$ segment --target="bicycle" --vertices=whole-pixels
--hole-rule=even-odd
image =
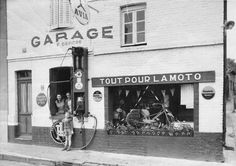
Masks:
[[[127,114],[126,121],[128,125],[138,128],[142,126],[143,125],[151,125],[160,121],[160,118],[163,114],[164,116],[166,121],[166,125],[169,126],[170,126],[173,121],[174,123],[174,117],[172,113],[166,108],[164,103],[154,103],[157,105],[161,106],[161,110],[158,112],[153,114],[149,114],[148,116],[148,109],[133,109]]]

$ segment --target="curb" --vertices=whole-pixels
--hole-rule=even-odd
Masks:
[[[34,164],[42,166],[120,166],[117,164],[113,164],[101,163],[89,162],[77,163],[62,161],[58,161],[47,159],[34,157],[30,156],[26,156],[15,154],[0,154],[0,160],[6,160],[10,161],[21,162],[25,163]]]
[[[82,166],[84,165],[79,163],[75,163],[60,161],[56,161],[47,159],[32,157],[26,156],[14,155],[4,154],[0,154],[0,160],[4,160],[20,162],[34,164],[45,166]]]

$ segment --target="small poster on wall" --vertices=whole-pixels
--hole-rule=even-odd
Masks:
[[[39,93],[36,98],[36,100],[37,104],[41,107],[45,106],[47,102],[47,98],[45,94],[43,93]]]
[[[94,101],[99,102],[102,100],[102,93],[100,91],[96,91],[93,93],[93,97]]]
[[[214,88],[210,86],[205,86],[207,87],[204,87],[202,91],[202,95],[205,99],[209,100],[213,98],[215,94],[215,89]]]

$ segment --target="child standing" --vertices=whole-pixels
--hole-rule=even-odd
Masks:
[[[65,113],[65,117],[62,121],[62,128],[64,132],[65,136],[65,147],[61,150],[65,150],[69,151],[71,146],[71,139],[73,132],[73,122],[72,117],[71,117],[69,112],[67,112]]]

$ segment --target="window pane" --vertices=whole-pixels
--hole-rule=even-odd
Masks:
[[[144,20],[145,18],[145,14],[144,10],[140,11],[137,11],[137,21],[140,20]]]
[[[130,22],[132,22],[132,13],[125,13],[125,23]]]
[[[141,22],[137,22],[137,32],[144,31],[145,31],[145,22],[143,21]]]
[[[22,78],[31,77],[31,72],[29,71],[20,71],[18,72],[17,73],[17,78]]]
[[[142,33],[137,33],[137,41],[138,43],[143,42],[145,42],[145,32],[140,32]]]
[[[32,94],[31,89],[32,91],[31,83],[26,84],[28,85],[28,94],[27,98],[28,96],[27,100],[28,98],[27,104],[28,102],[28,113],[31,113],[32,111],[32,102],[31,97],[32,99]]]
[[[27,96],[26,91],[26,85],[27,84],[24,83],[20,84],[20,112],[22,113],[26,113],[27,109],[26,108],[27,105],[26,100],[26,94]]]
[[[133,43],[132,36],[132,34],[126,34],[125,37],[125,44],[129,44]]]
[[[132,33],[133,26],[131,25],[133,24],[125,24],[125,33]]]

